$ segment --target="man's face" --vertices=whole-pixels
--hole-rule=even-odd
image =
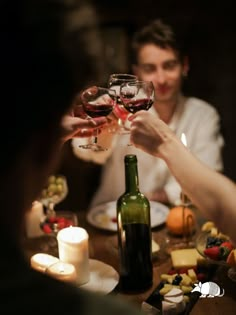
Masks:
[[[146,44],[139,50],[138,57],[138,64],[134,66],[133,70],[136,75],[142,80],[152,81],[154,85],[155,89],[155,96],[157,102],[164,102],[175,101],[178,95],[181,88],[182,78],[183,72],[187,70],[187,64],[182,65],[175,52],[175,51],[170,48],[163,49],[153,44]]]

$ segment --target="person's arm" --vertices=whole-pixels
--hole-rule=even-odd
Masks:
[[[181,186],[183,190],[197,207],[201,210],[204,216],[214,221],[220,230],[230,236],[235,243],[236,241],[236,232],[235,228],[236,220],[236,186],[233,182],[221,174],[211,169],[195,157],[181,142],[163,121],[153,116],[149,113],[144,111],[140,111],[131,117],[131,142],[137,147],[154,156],[162,158],[166,163],[172,173]]]
[[[178,124],[177,130],[175,130],[175,134],[180,138],[181,133],[184,131],[187,141],[187,147],[196,157],[211,168],[218,171],[223,171],[222,149],[224,142],[220,128],[220,117],[215,108],[200,100],[191,97],[188,104],[187,104]],[[166,198],[171,204],[175,204],[176,202],[180,202],[180,193],[181,189],[175,178],[170,173],[163,188],[163,192],[166,194]],[[156,198],[163,198],[162,191],[156,191],[151,195],[158,201]]]

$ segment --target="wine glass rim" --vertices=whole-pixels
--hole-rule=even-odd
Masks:
[[[134,82],[138,80],[138,77],[135,75],[130,74],[114,73],[109,76],[108,83],[109,85],[114,84],[115,86],[116,82],[121,82],[119,83],[117,84],[120,85],[123,83],[128,82]]]
[[[113,93],[115,98],[117,95],[117,93],[115,89],[112,89],[112,87],[108,87],[98,86],[93,85],[93,86],[88,87],[84,90],[81,93],[81,101],[83,102],[85,98],[85,97],[89,96],[92,97],[97,95],[98,91],[106,91],[108,95]]]
[[[128,81],[121,84],[122,85],[131,85],[146,84],[152,84],[153,86],[153,82],[152,81],[142,80],[137,80],[135,81],[129,81],[128,83]]]
[[[109,75],[111,76],[109,77],[114,77],[123,76],[125,77],[136,78],[134,79],[138,78],[137,75],[125,73],[113,73]]]

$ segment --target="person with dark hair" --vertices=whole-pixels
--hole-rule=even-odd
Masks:
[[[131,45],[132,49],[132,65],[133,73],[137,75],[139,79],[153,82],[155,89],[155,101],[149,111],[162,120],[172,129],[179,139],[184,133],[188,149],[211,168],[219,171],[223,170],[222,152],[223,140],[220,129],[220,117],[215,108],[206,102],[195,97],[187,97],[182,93],[183,80],[187,77],[189,69],[189,62],[186,50],[186,41],[183,46],[182,38],[174,32],[171,26],[158,19],[151,22],[136,32],[133,37]],[[101,203],[117,199],[124,189],[124,177],[121,172],[124,155],[128,153],[136,154],[138,159],[140,183],[140,189],[149,199],[165,203],[175,204],[179,202],[181,188],[169,171],[166,165],[161,159],[157,159],[133,147],[127,145],[129,141],[129,135],[119,135],[114,138],[111,148],[106,153],[85,152],[78,149],[77,139],[73,139],[72,143],[75,154],[79,157],[89,159],[97,163],[103,164],[102,173],[100,184],[91,203],[92,206]]]
[[[0,65],[2,80],[0,89],[2,106],[5,114],[0,125],[2,136],[2,152],[0,158],[1,187],[0,192],[1,207],[0,216],[1,254],[0,267],[1,271],[0,292],[1,312],[5,314],[78,314],[82,315],[109,314],[140,314],[139,310],[111,297],[93,294],[45,275],[30,268],[29,263],[25,257],[21,242],[25,223],[25,215],[31,207],[32,203],[39,195],[50,174],[56,169],[62,143],[62,138],[69,134],[72,130],[69,123],[64,121],[66,113],[70,112],[75,95],[89,83],[91,78],[95,78],[97,61],[99,56],[99,42],[97,34],[96,17],[94,11],[87,1],[75,0],[68,1],[64,0],[1,0],[0,5],[0,38],[1,42],[0,59]],[[75,122],[78,127],[91,127],[91,123],[80,119]],[[62,129],[62,119],[64,124]]]
[[[236,184],[231,180],[222,174],[213,170],[192,154],[180,141],[169,127],[161,120],[150,113],[143,111],[139,112],[130,117],[131,123],[131,134],[130,138],[133,145],[156,158],[162,159],[167,165],[173,175],[181,186],[184,192],[202,213],[204,217],[213,221],[221,232],[227,234],[236,245],[236,233],[235,229],[236,215]]]

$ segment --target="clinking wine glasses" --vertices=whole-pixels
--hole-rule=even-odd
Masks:
[[[113,110],[116,103],[117,99],[116,91],[112,89],[102,87],[94,86],[88,88],[82,92],[80,96],[84,112],[88,115],[86,119],[92,119],[97,117],[108,116]],[[86,144],[83,144],[78,147],[86,149],[91,149],[95,151],[103,151],[108,149],[103,147],[97,143],[97,137],[99,130],[98,128],[95,128],[96,135],[92,138],[90,143]]]
[[[118,127],[119,125],[118,133],[121,134],[127,134],[129,133],[129,129],[126,125],[127,118],[129,114],[129,113],[124,107],[122,102],[120,98],[120,87],[123,83],[137,81],[138,79],[136,75],[121,73],[114,73],[109,76],[108,85],[108,87],[113,89],[116,91],[117,97],[117,102],[114,109],[114,113],[118,120]]]
[[[122,102],[125,109],[129,112],[133,114],[141,110],[149,110],[152,105],[153,105],[154,99],[154,86],[152,82],[150,81],[132,81],[134,82],[129,82],[123,83],[120,87],[120,98]],[[131,146],[130,142],[128,145]]]

